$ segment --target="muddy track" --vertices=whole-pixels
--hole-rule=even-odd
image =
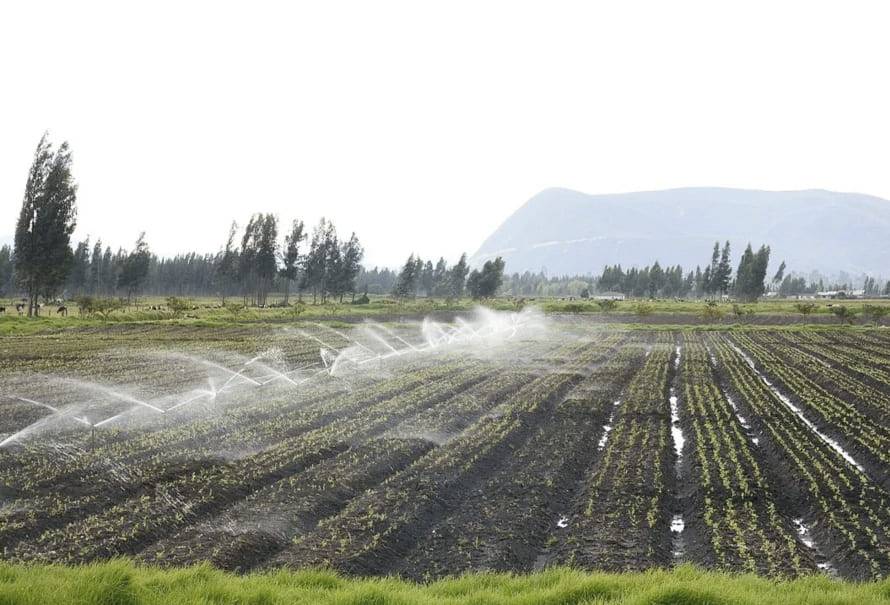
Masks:
[[[599,386],[594,395],[568,393],[568,398],[556,405],[549,420],[510,456],[487,470],[487,477],[478,484],[467,484],[450,496],[461,505],[451,507],[436,526],[430,527],[392,571],[416,579],[434,578],[474,569],[529,571],[546,556],[547,543],[574,496],[580,480],[599,453],[589,445],[599,436],[615,398],[637,368],[636,364],[628,364],[613,372],[597,371],[576,386],[580,391],[587,382]]]
[[[165,463],[146,467],[135,466],[135,472],[130,472],[128,467],[115,461],[115,467],[124,467],[126,474],[123,478],[104,472],[100,475],[73,475],[75,481],[57,484],[44,495],[50,496],[61,491],[71,502],[61,514],[32,520],[26,508],[17,516],[7,516],[12,528],[0,533],[0,547],[9,548],[24,540],[34,539],[44,532],[79,521],[128,500],[145,495],[150,496],[160,487],[180,480],[197,471],[226,466],[226,461],[215,456],[195,459],[182,452],[180,460],[175,450],[169,453]],[[275,436],[277,441],[308,434],[329,424],[342,415],[336,413],[319,414],[291,430],[281,432]],[[406,391],[391,390],[367,399],[358,399],[354,409],[380,404],[389,396],[409,394],[438,384],[447,384],[452,378],[446,375],[431,383],[416,382],[413,389]],[[443,400],[448,395],[444,393],[427,401],[431,405]],[[392,416],[392,422],[396,421],[399,416]]]
[[[476,461],[465,474],[439,485],[433,500],[416,512],[411,523],[400,528],[389,537],[385,544],[344,561],[340,567],[347,573],[360,575],[389,573],[398,569],[404,556],[431,527],[435,526],[451,511],[463,505],[460,495],[478,490],[500,461],[522,447],[536,432],[540,422],[553,412],[555,406],[574,384],[582,380],[580,376],[568,380],[548,397],[536,411],[525,416],[517,430],[509,434],[494,447],[482,458]]]
[[[402,470],[435,447],[432,443],[420,440],[386,439],[372,442],[346,451],[311,468],[300,476],[289,476],[239,502],[215,517],[189,527],[175,535],[151,545],[139,554],[138,560],[157,565],[186,565],[205,560],[224,570],[244,572],[260,566],[287,546],[294,535],[312,531],[322,519],[335,515],[355,497]]]

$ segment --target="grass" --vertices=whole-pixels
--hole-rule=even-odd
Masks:
[[[787,581],[770,580],[750,575],[733,575],[704,571],[685,565],[669,571],[615,574],[591,573],[567,569],[552,569],[527,575],[473,574],[422,585],[393,578],[373,579],[348,579],[326,571],[276,571],[239,576],[217,571],[206,565],[170,570],[136,566],[124,559],[80,567],[0,565],[0,604],[49,604],[108,605],[247,604],[390,605],[427,604],[447,605],[550,604],[680,605],[757,604],[769,603],[825,605],[834,604],[865,605],[890,602],[890,580],[871,583],[849,583],[816,576]]]

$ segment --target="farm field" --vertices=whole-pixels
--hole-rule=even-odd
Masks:
[[[615,572],[696,567],[719,572],[747,572],[776,579],[815,575],[857,580],[885,578],[890,570],[890,332],[882,328],[791,329],[782,325],[733,330],[607,325],[583,316],[484,311],[439,322],[412,320],[344,325],[303,320],[279,324],[195,325],[158,322],[90,324],[0,338],[0,548],[11,575],[22,563],[86,564],[121,557],[163,568],[204,563],[238,573],[325,567],[346,576],[390,576],[427,581],[470,572],[535,572],[553,567]]]

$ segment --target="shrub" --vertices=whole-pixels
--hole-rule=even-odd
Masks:
[[[228,303],[225,305],[225,309],[230,312],[233,316],[237,316],[245,310],[245,305],[240,303]]]
[[[603,300],[598,300],[597,304],[602,312],[610,312],[618,308],[618,301],[613,299],[605,299]]]
[[[862,314],[868,318],[876,324],[878,324],[882,318],[890,314],[890,307],[884,306],[866,304],[862,307]]]
[[[843,323],[848,323],[852,324],[855,320],[856,312],[850,308],[844,305],[838,305],[831,308],[831,312]]]
[[[189,310],[194,305],[191,301],[187,299],[172,296],[166,298],[166,303],[169,309],[173,312],[174,316],[178,316],[185,311]]]
[[[724,311],[719,306],[716,301],[708,301],[702,310],[702,316],[706,321],[711,322],[720,321],[724,315]]]
[[[76,299],[80,313],[87,315],[99,314],[103,319],[107,319],[116,310],[121,308],[125,305],[121,300],[110,298],[99,298],[88,296],[83,296]]]
[[[641,316],[647,316],[652,314],[654,310],[654,306],[652,304],[644,302],[638,302],[633,306],[633,310],[636,315]]]
[[[816,303],[810,302],[803,303],[799,302],[794,305],[794,307],[798,313],[806,316],[812,313],[816,310],[818,306]]]

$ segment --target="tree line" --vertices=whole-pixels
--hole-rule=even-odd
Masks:
[[[686,271],[679,265],[663,268],[658,261],[649,266],[624,270],[620,265],[606,266],[596,282],[599,292],[612,291],[634,297],[667,298],[675,297],[682,298],[692,297],[705,298],[731,294],[741,300],[752,301],[761,297],[767,288],[765,282],[770,254],[770,247],[764,244],[755,252],[749,242],[733,274],[730,244],[727,240],[721,249],[719,242],[715,242],[710,261],[703,270],[700,265],[693,270]],[[785,268],[784,260],[771,281],[778,283],[782,281]]]
[[[505,263],[501,257],[486,261],[480,269],[470,270],[465,252],[454,266],[449,267],[442,256],[435,265],[429,260],[425,261],[412,253],[402,267],[393,283],[391,292],[394,297],[403,300],[420,296],[453,299],[461,298],[466,294],[475,299],[489,298],[497,295],[503,283]]]
[[[245,304],[267,306],[269,293],[276,288],[284,288],[286,305],[292,288],[300,294],[311,292],[314,301],[342,300],[346,294],[354,293],[364,251],[355,233],[341,240],[332,222],[322,218],[308,242],[303,222],[295,219],[279,242],[279,218],[273,214],[254,214],[248,221],[239,240],[237,224],[233,222],[223,249],[215,255],[182,254],[166,260],[152,253],[144,233],[139,236],[132,250],[119,249],[115,252],[99,240],[91,244],[89,237],[71,248],[71,236],[76,226],[77,186],[73,178],[70,148],[66,142],[55,149],[46,133],[40,139],[28,176],[21,208],[16,225],[14,248],[0,247],[0,294],[25,293],[29,316],[39,313],[39,299],[52,300],[62,295],[106,297],[125,295],[128,301],[143,292],[200,295],[219,293],[224,304],[227,296],[239,296]]]

